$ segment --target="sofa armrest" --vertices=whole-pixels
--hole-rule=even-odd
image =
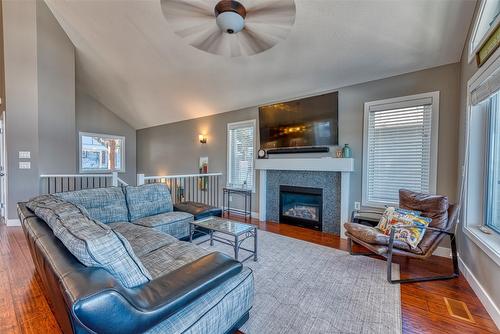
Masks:
[[[242,264],[226,255],[218,252],[214,252],[203,257],[172,272],[157,278],[141,286],[132,289],[112,288],[91,293],[80,299],[75,303],[72,310],[75,316],[84,328],[99,333],[132,333],[143,332],[163,321],[199,297],[228,279],[240,273],[242,269]]]

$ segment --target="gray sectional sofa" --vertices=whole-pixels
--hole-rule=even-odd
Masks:
[[[186,236],[186,229],[193,218],[190,214],[173,211],[168,189],[163,185],[157,184],[137,187],[117,187],[39,196],[26,203],[18,203],[18,211],[36,268],[41,278],[48,301],[63,331],[69,333],[232,333],[248,319],[253,300],[253,276],[251,270],[225,254],[208,251],[193,244],[177,239]]]

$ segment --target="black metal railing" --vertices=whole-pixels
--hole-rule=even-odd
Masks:
[[[112,173],[108,174],[59,174],[41,175],[40,178],[41,182],[40,187],[40,193],[45,194],[50,194],[87,189],[105,188],[106,187],[117,186],[120,184],[126,185],[126,183],[117,177],[117,173]]]
[[[141,174],[138,175],[138,184],[165,183],[170,190],[174,204],[179,202],[190,201],[202,203],[220,208],[222,185],[221,181],[222,173],[209,173],[207,174],[195,174],[181,175],[159,176],[145,176]]]

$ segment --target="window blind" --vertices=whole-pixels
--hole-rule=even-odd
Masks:
[[[242,187],[246,185],[250,190],[254,185],[254,121],[250,122],[247,122],[228,125],[228,150],[229,154],[228,165],[228,183],[232,186]]]
[[[432,98],[425,98],[407,101],[370,106],[368,110],[367,130],[367,159],[365,175],[366,179],[366,203],[389,204],[399,204],[399,189],[403,188],[426,193],[430,193],[431,159],[432,104]]]

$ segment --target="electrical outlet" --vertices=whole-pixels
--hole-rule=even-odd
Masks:
[[[355,210],[360,210],[360,202],[355,202],[354,205]]]
[[[31,169],[31,163],[29,162],[19,162],[19,169]]]
[[[19,159],[30,159],[31,157],[30,151],[19,151]]]

